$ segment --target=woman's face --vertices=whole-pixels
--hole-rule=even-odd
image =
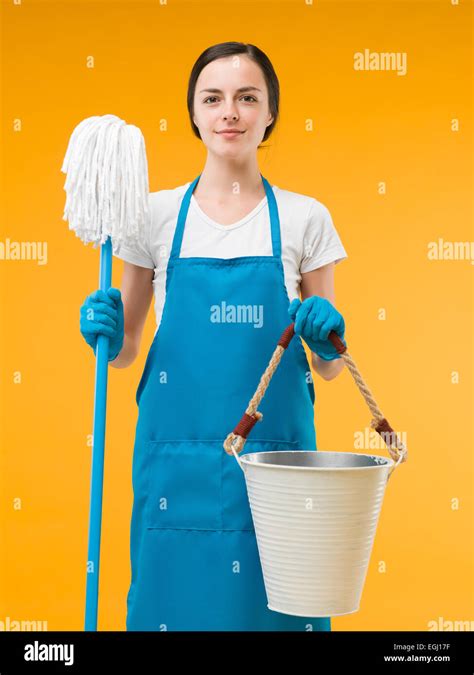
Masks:
[[[209,151],[224,157],[238,158],[255,151],[262,139],[266,128],[273,120],[268,108],[268,92],[263,74],[259,66],[246,55],[234,55],[213,61],[203,68],[196,83],[194,98],[194,114],[193,119],[199,130],[202,139]],[[238,129],[240,133],[224,134],[220,132],[231,128]]]

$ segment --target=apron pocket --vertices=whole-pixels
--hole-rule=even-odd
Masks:
[[[246,485],[245,476],[234,455],[228,455],[223,449],[222,466],[222,530],[249,530],[254,531],[254,526],[252,518]],[[239,457],[245,456],[246,454],[256,452],[294,450],[300,449],[301,445],[298,441],[293,442],[289,441],[269,440],[248,439]]]
[[[182,440],[184,441],[148,441],[147,470],[147,497],[145,520],[147,528],[190,529],[217,530],[221,528],[221,454],[225,452],[220,441]]]

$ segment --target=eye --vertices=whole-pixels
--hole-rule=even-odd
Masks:
[[[252,99],[252,102],[257,102],[257,100],[254,96],[250,95],[245,95],[240,98],[248,99]],[[203,104],[211,100],[209,99],[213,99],[217,100],[217,96],[210,96],[205,99],[204,98]]]

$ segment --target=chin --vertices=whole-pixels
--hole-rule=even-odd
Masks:
[[[228,158],[237,159],[242,158],[247,154],[240,149],[229,148],[224,150],[220,147],[219,150],[214,150],[214,155],[224,158]]]

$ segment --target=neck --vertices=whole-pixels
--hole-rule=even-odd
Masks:
[[[248,196],[255,195],[264,195],[265,191],[259,169],[256,155],[252,155],[250,158],[224,159],[208,153],[207,160],[195,190],[194,194],[207,199],[213,199],[231,194]]]

